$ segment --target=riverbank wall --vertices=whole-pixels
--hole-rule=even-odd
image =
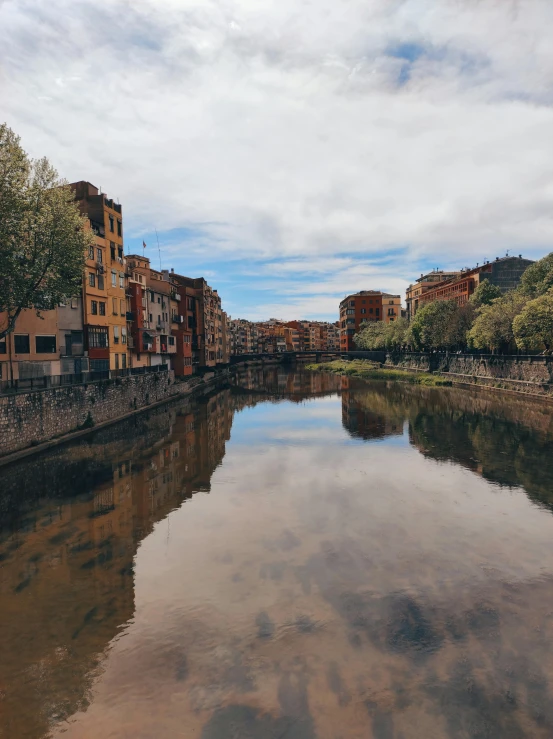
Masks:
[[[192,395],[207,393],[229,381],[230,373],[249,366],[250,362],[243,362],[230,368],[224,367],[199,375],[193,375],[186,381],[175,378],[173,371],[160,372],[107,379],[83,384],[8,394],[0,396],[0,466],[52,447],[84,436],[104,427],[121,421],[174,400]],[[254,363],[259,364],[280,363],[278,358]]]
[[[438,353],[388,353],[383,367],[440,374],[458,383],[479,385],[553,397],[553,356],[512,356]]]
[[[0,457],[23,449],[34,446],[71,432],[94,427],[169,399],[180,392],[172,371],[155,373],[103,380],[86,384],[0,396]]]

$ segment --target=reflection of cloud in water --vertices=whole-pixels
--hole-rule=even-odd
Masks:
[[[171,540],[156,532],[143,543],[137,562],[135,623],[108,662],[94,705],[79,721],[101,721],[110,694],[136,674],[147,676],[147,698],[142,697],[136,722],[148,732],[156,704],[164,705],[163,726],[186,726],[191,736],[224,737],[232,725],[241,737],[323,737],[371,735],[377,737],[549,736],[553,729],[549,685],[553,663],[549,640],[552,634],[553,590],[547,573],[553,572],[552,519],[530,505],[522,493],[497,494],[486,481],[466,470],[425,459],[415,450],[373,445],[324,449],[294,444],[301,430],[301,408],[297,408],[288,444],[263,448],[261,455],[240,445],[228,447],[224,467],[213,474],[211,496],[198,498],[171,515]],[[175,666],[158,673],[152,666],[161,641],[174,653],[186,655],[187,677],[184,686],[175,678]],[[339,429],[340,418],[321,431],[321,440]],[[211,529],[213,510],[225,526]],[[310,440],[315,432],[308,423],[305,434]],[[168,709],[165,695],[174,696]]]
[[[100,607],[94,612],[87,600],[67,637],[57,640],[71,645],[70,634],[81,628],[76,646],[104,620],[106,637],[93,640],[97,660],[111,638],[87,707],[53,732],[63,739],[88,736],[184,736],[201,739],[253,738],[322,739],[371,738],[552,737],[553,621],[553,518],[528,500],[524,480],[531,479],[534,490],[547,485],[551,471],[544,461],[540,479],[528,450],[546,444],[542,436],[508,418],[507,402],[488,406],[488,420],[475,419],[470,404],[485,402],[462,394],[399,386],[365,385],[300,406],[302,379],[274,372],[274,387],[294,389],[295,401],[250,406],[264,397],[238,393],[211,400],[194,414],[182,418],[145,467],[156,486],[133,489],[127,508],[143,506],[127,533],[124,577],[117,557],[123,540],[114,536],[107,545],[89,552],[85,538],[79,541],[79,567],[71,569],[71,582],[79,581]],[[96,517],[81,519],[98,526],[123,510],[115,496],[111,510],[103,487]],[[25,563],[15,580],[41,604],[40,582]],[[502,444],[526,450],[500,467],[490,453]],[[77,546],[71,527],[81,525],[69,516],[57,549]],[[126,582],[132,589],[124,609],[110,612],[110,603]],[[194,469],[193,456],[182,456],[185,438],[190,449],[199,449],[205,462]],[[411,447],[396,445],[408,418]],[[163,483],[173,491],[155,513]],[[170,498],[186,482],[188,495]],[[170,460],[178,437],[182,455]],[[538,424],[544,419],[532,410],[526,415]],[[112,639],[121,620],[126,623],[121,634]],[[247,409],[231,417],[230,408]],[[96,591],[108,571],[111,578]],[[22,534],[24,548],[32,534]],[[71,674],[69,650],[66,673]]]

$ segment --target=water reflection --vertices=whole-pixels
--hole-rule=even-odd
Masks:
[[[3,631],[0,670],[0,737],[201,737],[205,739],[288,737],[303,739],[347,737],[550,737],[553,733],[550,683],[553,678],[552,506],[553,498],[552,420],[547,408],[525,399],[401,385],[368,384],[321,374],[285,372],[276,368],[247,370],[231,386],[196,400],[177,403],[98,433],[90,439],[0,470],[0,625]]]

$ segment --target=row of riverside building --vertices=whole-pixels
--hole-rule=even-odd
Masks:
[[[243,319],[230,319],[229,324],[231,355],[238,355],[256,353],[278,353],[288,351],[300,352],[323,351],[336,351],[340,350],[339,339],[339,328],[338,323],[302,320],[284,321],[275,318],[264,322],[254,322]]]
[[[465,305],[481,282],[485,280],[496,286],[504,293],[517,287],[524,272],[534,261],[519,256],[506,256],[490,262],[486,260],[474,268],[455,271],[434,270],[422,275],[408,286],[406,293],[406,309],[402,309],[400,296],[372,290],[365,290],[346,296],[340,303],[340,351],[350,351],[355,349],[354,337],[364,322],[382,321],[391,322],[402,316],[410,321],[420,308],[432,301],[441,300],[455,300],[459,306]]]
[[[0,381],[26,380],[57,375],[70,375],[91,372],[123,371],[127,369],[167,365],[179,376],[190,375],[199,368],[210,368],[228,363],[230,350],[227,316],[222,309],[220,295],[202,278],[186,277],[167,270],[155,271],[145,255],[124,255],[122,207],[88,182],[80,181],[71,185],[80,209],[95,234],[95,242],[86,257],[81,294],[38,316],[34,310],[23,310],[16,323],[15,330],[0,341]]]

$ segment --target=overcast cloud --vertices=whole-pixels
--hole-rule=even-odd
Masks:
[[[336,317],[338,301],[345,293],[363,288],[403,291],[407,283],[431,266],[461,267],[511,251],[537,257],[553,250],[553,2],[546,0],[137,0],[5,0],[0,3],[0,116],[22,136],[24,146],[34,155],[47,155],[67,179],[88,179],[123,204],[127,244],[135,250],[145,237],[156,267],[154,227],[159,231],[163,263],[193,276],[206,275],[234,316]]]

